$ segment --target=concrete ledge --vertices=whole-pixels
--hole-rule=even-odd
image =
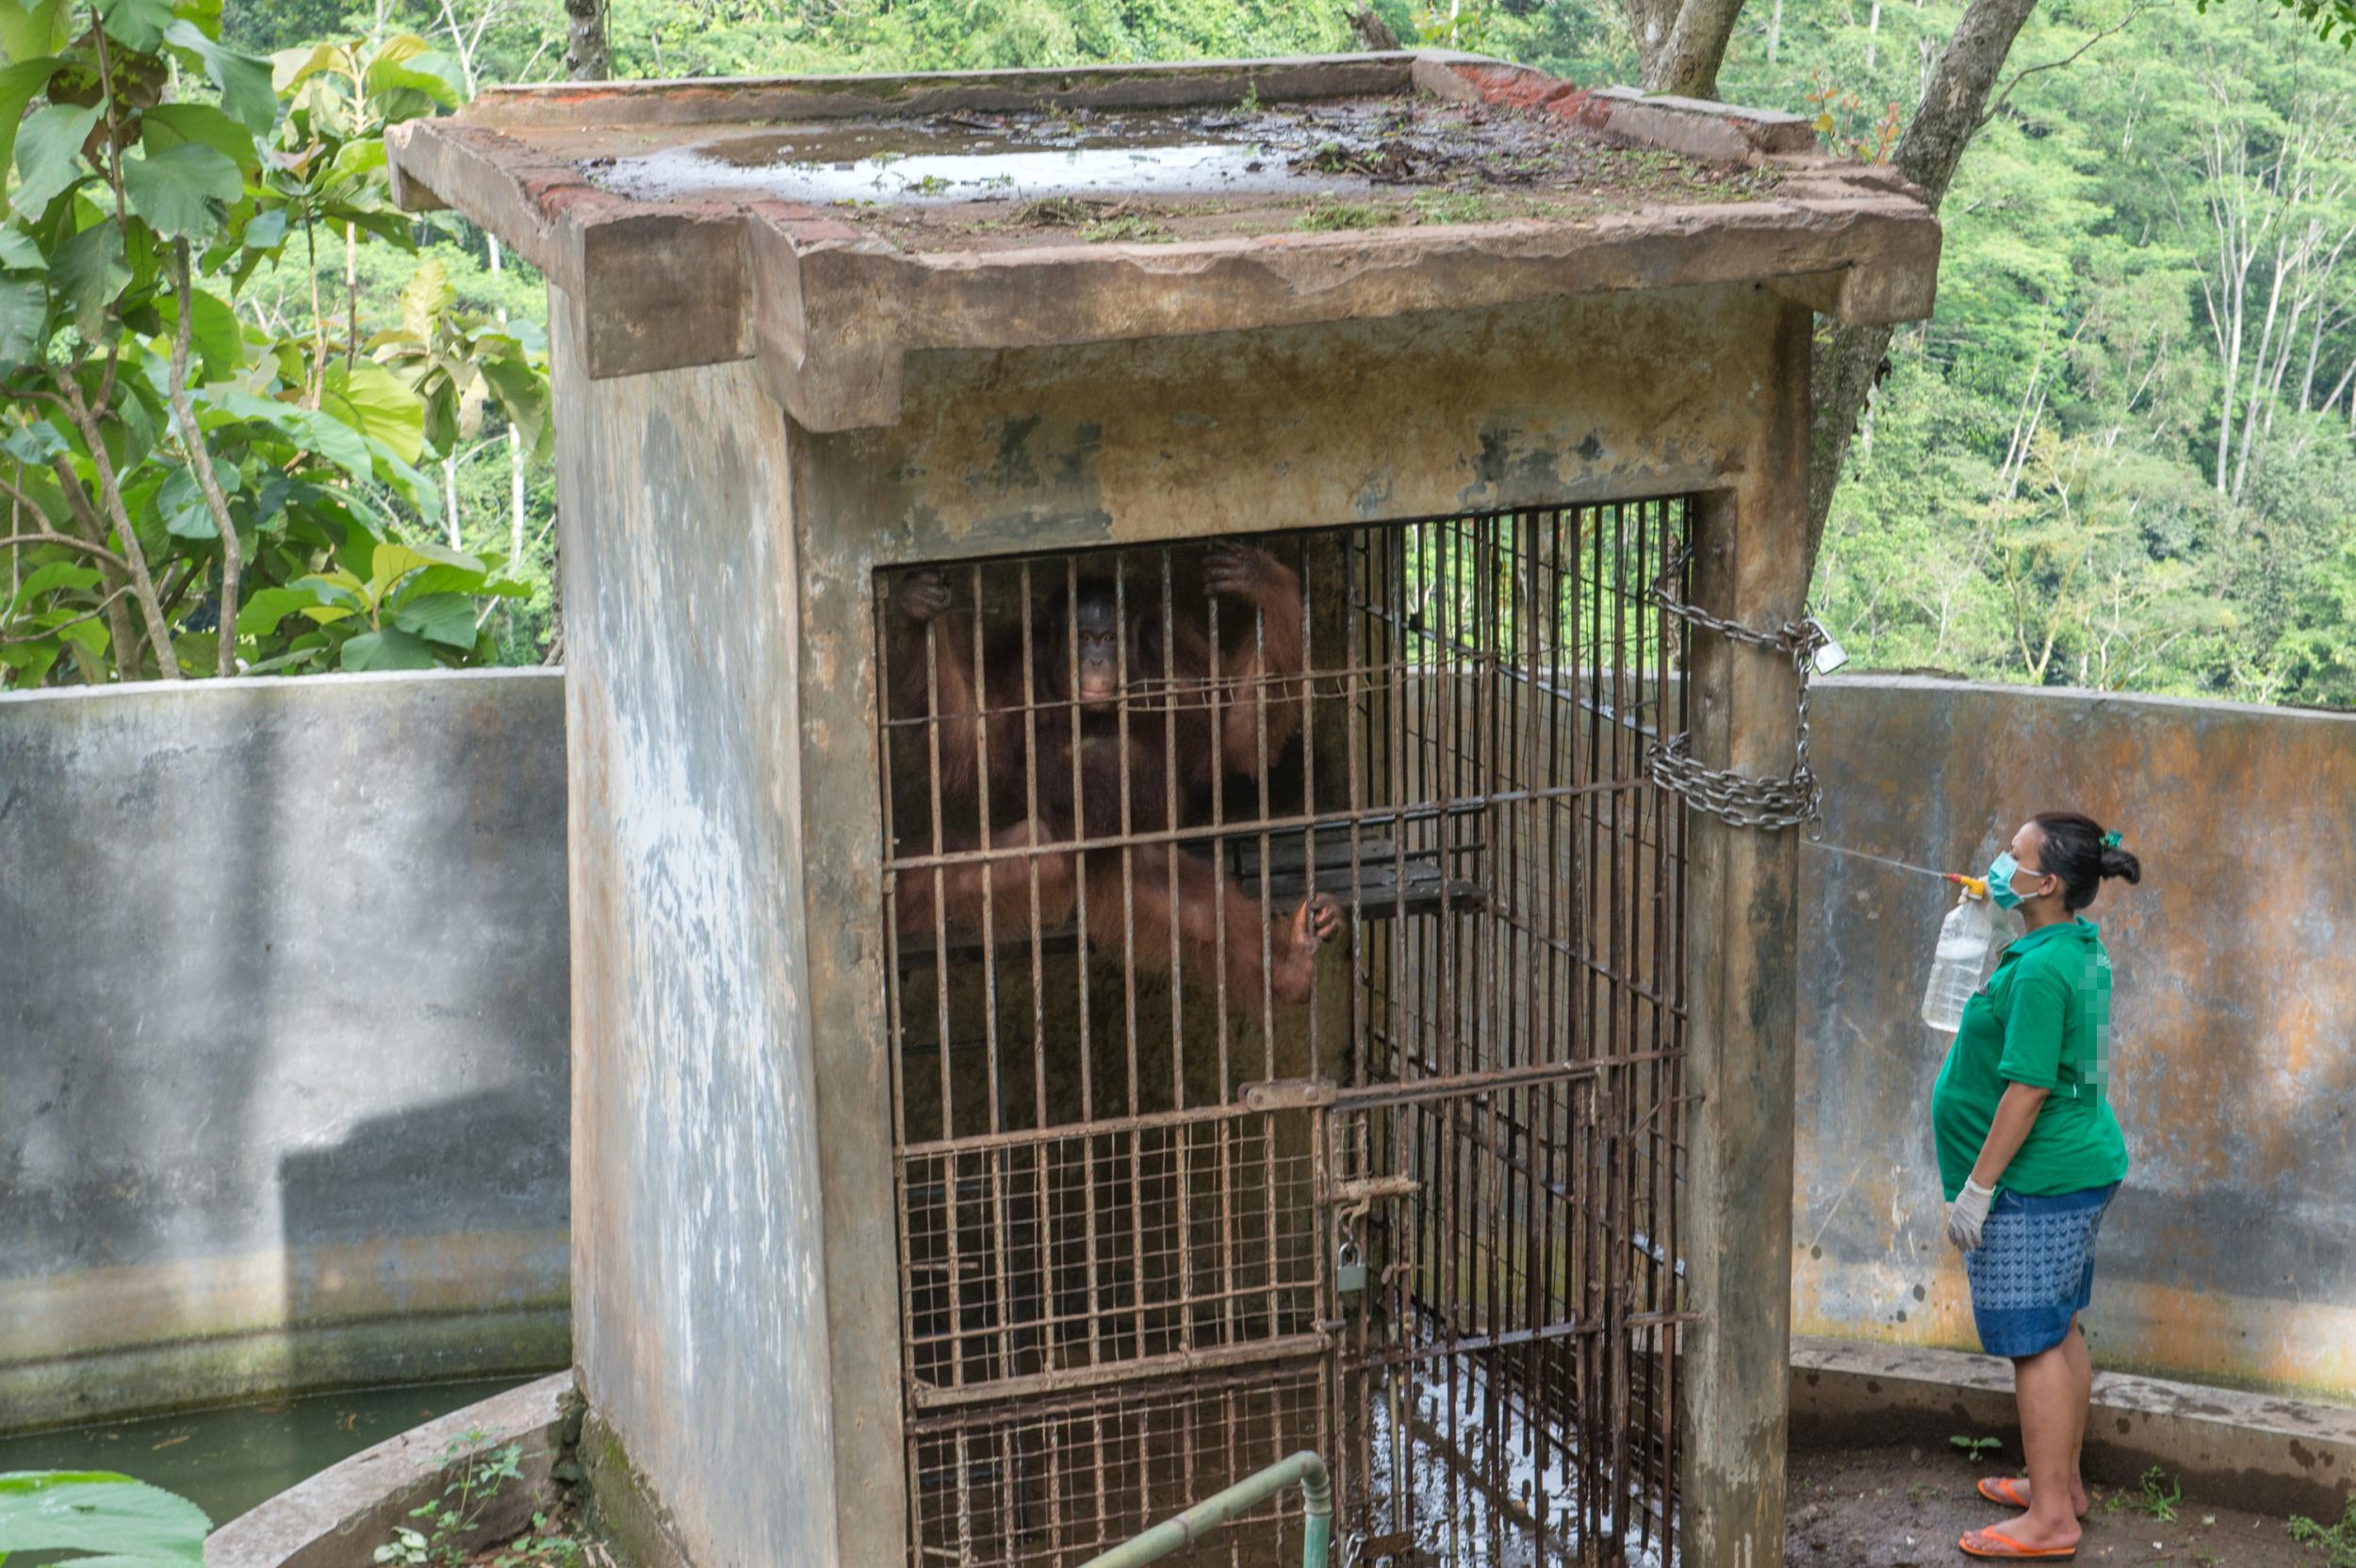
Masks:
[[[301,1323],[252,1332],[72,1351],[50,1360],[0,1363],[0,1435],[353,1387],[525,1375],[570,1364],[570,1307],[560,1301],[517,1309],[327,1324]]]
[[[566,1443],[573,1376],[568,1370],[494,1396],[393,1437],[315,1476],[218,1528],[205,1543],[206,1568],[364,1568],[408,1511],[444,1485],[443,1453],[450,1444],[480,1428],[485,1446],[520,1441],[525,1446],[521,1483],[509,1486],[488,1511],[475,1540],[484,1544],[521,1531],[551,1484],[550,1472]]]
[[[2155,1463],[2180,1478],[2187,1494],[2262,1511],[2336,1520],[2356,1482],[2356,1408],[2097,1371],[2085,1453],[2087,1478],[2108,1486],[2126,1485]],[[2004,1433],[2019,1454],[2011,1364],[2002,1358],[1821,1338],[1794,1338],[1791,1371],[1792,1441],[1793,1447],[1879,1445],[1905,1440],[1941,1447],[1953,1434]]]

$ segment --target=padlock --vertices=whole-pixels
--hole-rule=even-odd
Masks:
[[[1848,657],[1844,650],[1819,620],[1809,617],[1809,624],[1823,636],[1823,642],[1813,650],[1812,661],[1814,672],[1818,675],[1830,675],[1847,662]]]
[[[1354,1240],[1346,1239],[1341,1242],[1337,1250],[1335,1266],[1335,1287],[1338,1295],[1352,1295],[1361,1293],[1366,1288],[1368,1269]]]

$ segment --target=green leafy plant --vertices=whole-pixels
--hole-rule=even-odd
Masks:
[[[2184,1499],[2181,1485],[2168,1476],[2162,1467],[2154,1465],[2141,1475],[2136,1490],[2119,1489],[2103,1501],[2105,1513],[2135,1512],[2162,1523],[2175,1522],[2177,1506]]]
[[[210,1520],[197,1505],[169,1491],[111,1472],[50,1472],[0,1473],[0,1563],[16,1552],[72,1553],[64,1561],[87,1560],[112,1568],[202,1568]]]
[[[1080,238],[1088,243],[1122,242],[1162,242],[1174,237],[1166,227],[1148,218],[1137,215],[1128,215],[1088,223],[1080,232]]]
[[[394,1539],[376,1547],[372,1560],[398,1568],[459,1568],[481,1555],[474,1538],[505,1488],[521,1478],[522,1446],[519,1442],[485,1446],[487,1434],[477,1428],[447,1444],[439,1458],[450,1476],[440,1495],[417,1506],[408,1516],[418,1524],[395,1527]],[[491,1558],[492,1568],[568,1568],[582,1558],[579,1540],[544,1512],[534,1512],[530,1528]]]
[[[1985,1455],[2001,1449],[2003,1440],[1989,1436],[1971,1436],[1958,1434],[1949,1437],[1950,1444],[1960,1451],[1967,1460],[1976,1462]]]
[[[1428,191],[1416,195],[1411,204],[1420,221],[1437,224],[1478,223],[1495,220],[1499,215],[1487,193],[1481,191]]]
[[[1331,195],[1321,195],[1313,199],[1297,218],[1294,225],[1297,229],[1315,232],[1377,227],[1387,220],[1383,211],[1374,207],[1345,203]]]
[[[445,400],[395,346],[380,360],[361,357],[355,253],[361,236],[413,251],[417,225],[390,203],[382,137],[386,126],[459,102],[455,73],[421,38],[307,45],[267,59],[222,44],[213,0],[0,0],[0,170],[14,170],[0,227],[0,683],[17,686],[331,667],[379,668],[480,658],[489,645],[470,633],[460,645],[455,610],[415,603],[432,594],[500,595],[497,564],[464,556],[422,589],[405,573],[378,586],[383,550],[434,529],[444,501],[416,466],[449,427],[465,425],[465,387],[481,384],[535,444],[545,439],[545,356],[524,336],[453,316],[446,294],[423,335],[452,389]],[[239,312],[240,293],[258,270],[292,250],[311,280],[308,321]],[[344,245],[347,293],[338,311],[319,298],[320,245]],[[448,362],[469,354],[483,362],[462,374]]]
[[[2340,1521],[2328,1527],[2308,1516],[2293,1515],[2288,1522],[2287,1530],[2294,1541],[2313,1547],[2325,1555],[2331,1568],[2356,1568],[2356,1496],[2350,1496]]]

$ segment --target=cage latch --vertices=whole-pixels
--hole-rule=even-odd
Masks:
[[[1264,1081],[1243,1086],[1241,1096],[1243,1107],[1252,1113],[1323,1107],[1333,1103],[1337,1086],[1331,1081],[1316,1078],[1300,1078]]]
[[[1405,1174],[1386,1174],[1336,1181],[1322,1186],[1320,1200],[1329,1205],[1345,1205],[1363,1208],[1376,1201],[1406,1198],[1417,1194],[1423,1185],[1418,1179]]]
[[[1645,596],[1665,612],[1744,645],[1790,658],[1797,678],[1794,763],[1784,777],[1763,777],[1707,767],[1692,755],[1690,731],[1649,742],[1646,754],[1647,772],[1654,782],[1695,808],[1736,826],[1773,830],[1807,824],[1812,838],[1822,838],[1822,787],[1808,763],[1810,679],[1815,674],[1829,674],[1846,662],[1846,653],[1812,614],[1763,631],[1688,604],[1671,591],[1690,558],[1686,551],[1674,549]]]

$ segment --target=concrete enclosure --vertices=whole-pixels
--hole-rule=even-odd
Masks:
[[[1074,1562],[1142,1521],[1039,1457],[1089,1424],[1023,1403],[1082,1389],[1097,1422],[1127,1426],[1188,1395],[1196,1363],[1103,1348],[1088,1315],[1085,1361],[1017,1362],[1003,1318],[981,1373],[921,1363],[925,1292],[963,1292],[956,1224],[937,1272],[910,1241],[924,1160],[951,1159],[940,1191],[990,1181],[1047,1127],[952,1131],[922,1152],[903,1125],[892,899],[916,896],[889,861],[877,665],[885,574],[1050,552],[1661,501],[1690,529],[1690,595],[1710,612],[1772,629],[1796,613],[1808,574],[1804,524],[1810,310],[1890,321],[1928,311],[1938,232],[1917,197],[1883,172],[1824,160],[1794,119],[1595,91],[1464,56],[1398,56],[1023,74],[493,91],[458,119],[404,125],[391,139],[402,200],[460,207],[549,273],[568,604],[576,1352],[595,1450],[624,1455],[672,1550],[693,1562],[888,1563],[931,1553]],[[1308,1272],[1300,1331],[1219,1341],[1231,1402],[1387,1387],[1387,1473],[1356,1464],[1374,1404],[1310,1422],[1341,1454],[1353,1529],[1460,1530],[1431,1506],[1399,1366],[1518,1348],[1528,1402],[1573,1374],[1536,1348],[1579,1345],[1585,1519],[1560,1527],[1595,1551],[1667,1524],[1665,1460],[1680,1464],[1684,1562],[1758,1568],[1781,1551],[1784,1298],[1791,1164],[1796,841],[1681,817],[1644,775],[1644,735],[1613,685],[1610,765],[1539,796],[1596,795],[1615,898],[1648,861],[1683,923],[1629,953],[1590,933],[1567,962],[1621,966],[1592,1062],[1530,1022],[1467,1070],[1414,1062],[1368,1078],[1366,1049],[1223,1086],[1220,1104],[1140,1107],[1071,1127],[1132,1149],[1181,1121],[1315,1111],[1317,1205],[1399,1204],[1494,1237],[1535,1176],[1501,1151],[1540,1088],[1628,1128],[1593,1145],[1596,1229],[1577,1285],[1588,1302],[1502,1333],[1497,1304],[1555,1288],[1526,1254],[1408,1258],[1354,1286]],[[1675,696],[1701,763],[1775,779],[1792,763],[1792,662],[1696,633]],[[1486,1119],[1475,1198],[1430,1165],[1349,1167],[1333,1151],[1346,1109],[1412,1102],[1459,1135]],[[1481,182],[1480,158],[1540,168],[1535,198],[1450,223],[1372,179],[1408,144],[1431,188]],[[1657,542],[1594,586],[1644,623],[1646,583],[1685,569]],[[885,151],[910,157],[855,201],[832,194],[829,171]],[[1424,1312],[1371,1345],[1350,1289]],[[1165,165],[1224,156],[1236,183],[1165,192]],[[1646,997],[1654,1051],[1636,1037],[1640,953],[1684,955]],[[1088,244],[1073,215],[1120,212],[1138,243]],[[1652,1511],[1598,1501],[1651,1465]],[[1628,1366],[1661,1423],[1628,1435]],[[1530,690],[1582,667],[1561,652],[1520,674]],[[1037,154],[1081,184],[1023,188]],[[1303,809],[1329,835],[1357,821],[1318,802]],[[1392,624],[1421,637],[1434,610],[1407,604]],[[1485,1002],[1448,1027],[1504,1031]],[[1371,213],[1336,226],[1311,220],[1350,201]],[[1413,1005],[1457,1006],[1437,978]],[[1684,1420],[1666,1419],[1673,1351]],[[1684,1203],[1662,1172],[1681,1146]]]
[[[516,1371],[563,1364],[567,1352],[564,812],[560,692],[555,679],[521,672],[286,681],[267,678],[0,696],[0,1428],[29,1427],[349,1383]]]

